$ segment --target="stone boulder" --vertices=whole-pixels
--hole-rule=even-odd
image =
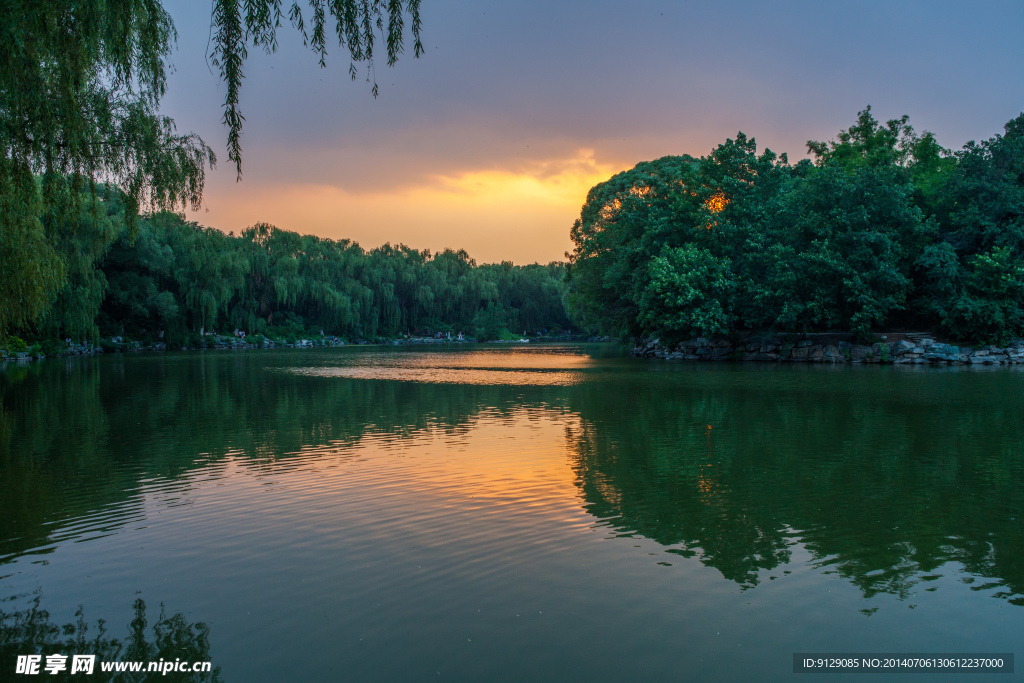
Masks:
[[[732,356],[733,350],[730,346],[715,346],[712,350],[712,360],[726,360]]]
[[[900,355],[910,351],[916,346],[913,343],[905,340],[901,340],[891,345],[891,355]]]
[[[870,346],[854,344],[850,346],[849,352],[851,361],[864,361],[871,352],[872,350]]]
[[[960,360],[960,351],[959,347],[947,344],[938,343],[924,344],[925,341],[932,341],[930,340],[922,340],[921,346],[924,347],[924,352],[921,357],[926,360],[931,362],[950,361],[954,362]]]

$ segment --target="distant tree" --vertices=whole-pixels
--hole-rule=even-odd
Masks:
[[[479,310],[474,317],[473,322],[474,330],[478,341],[488,341],[500,338],[504,332],[508,331],[508,317],[507,312],[501,304],[496,302],[490,302],[487,307]]]
[[[141,218],[136,239],[123,232],[109,249],[94,257],[90,247],[95,229],[89,223],[67,247],[70,252],[83,252],[76,263],[76,282],[98,283],[103,295],[98,315],[87,290],[75,295],[80,309],[69,313],[71,299],[66,291],[37,332],[51,335],[51,325],[87,324],[104,336],[126,336],[136,339],[161,339],[172,346],[201,344],[200,331],[238,330],[280,338],[318,337],[320,332],[352,339],[398,336],[415,330],[471,333],[480,325],[498,336],[506,329],[564,329],[570,325],[562,306],[564,268],[559,264],[515,266],[510,263],[478,265],[463,251],[444,251],[436,254],[390,243],[367,252],[348,240],[333,240],[281,230],[265,223],[250,227],[237,236],[198,226],[175,214],[165,213]]]

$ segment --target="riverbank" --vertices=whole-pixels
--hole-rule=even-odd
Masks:
[[[291,348],[315,348],[353,346],[391,346],[481,343],[510,344],[527,343],[550,343],[584,341],[607,341],[603,338],[591,338],[585,335],[564,334],[560,335],[546,335],[479,342],[477,338],[471,337],[456,338],[416,336],[387,339],[347,341],[341,338],[332,336],[304,339],[273,339],[261,336],[238,337],[231,335],[210,335],[202,343],[171,348],[164,341],[126,341],[120,338],[103,339],[98,342],[34,344],[22,351],[14,352],[0,348],[0,364],[7,362],[28,362],[47,358],[85,355],[89,356],[107,353],[130,353],[205,350],[209,349],[232,350]]]
[[[1024,364],[1024,340],[1015,340],[1005,347],[989,345],[963,346],[937,341],[923,333],[891,333],[879,336],[879,341],[869,345],[855,343],[852,335],[824,333],[820,334],[760,336],[749,334],[737,340],[698,338],[668,346],[655,339],[638,339],[630,351],[633,357],[694,361],[738,361],[918,365],[971,365]]]

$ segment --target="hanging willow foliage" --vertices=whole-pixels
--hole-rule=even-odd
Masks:
[[[385,42],[388,66],[393,66],[403,51],[405,14],[409,14],[414,42],[414,56],[418,57],[424,52],[421,40],[420,0],[309,0],[312,16],[308,23],[298,2],[292,2],[287,12],[288,21],[301,33],[305,45],[318,54],[321,68],[326,66],[328,15],[333,18],[339,46],[350,54],[349,74],[354,81],[358,74],[357,63],[365,63],[369,77],[373,78],[374,50],[379,35]],[[248,45],[261,47],[269,54],[277,49],[277,30],[282,24],[283,9],[281,0],[216,0],[214,4],[211,61],[218,69],[227,86],[223,120],[228,129],[228,158],[235,163],[237,175],[241,178],[241,132],[244,119],[238,102]],[[373,81],[371,90],[374,97],[378,94],[378,85]]]
[[[58,232],[75,222],[84,194],[97,206],[97,183],[116,186],[127,195],[125,216],[133,233],[138,209],[179,210],[201,206],[206,170],[217,162],[213,150],[194,134],[178,135],[172,120],[157,113],[165,91],[168,60],[177,33],[160,0],[0,0],[0,335],[41,317],[66,282],[66,265],[52,246]],[[406,12],[410,16],[416,56],[421,55],[419,0],[311,0],[312,19],[306,20],[297,2],[288,7],[288,19],[326,64],[328,16],[335,18],[338,41],[351,55],[350,73],[355,77],[355,63],[364,62],[372,74],[376,35],[385,40],[389,66],[401,55]],[[274,52],[282,15],[281,0],[213,0],[211,58],[227,85],[224,120],[228,128],[228,154],[241,178],[241,132],[243,120],[238,97],[248,45]]]

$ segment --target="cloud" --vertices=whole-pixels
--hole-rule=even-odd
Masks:
[[[525,160],[515,168],[478,170],[428,176],[417,184],[354,191],[324,183],[244,183],[212,191],[206,210],[191,217],[204,224],[237,231],[262,220],[283,228],[339,239],[352,239],[368,249],[389,242],[430,249],[463,248],[481,263],[511,260],[519,264],[562,260],[564,252],[572,248],[568,233],[590,188],[623,168],[596,160],[593,150],[579,149],[570,157],[541,160]]]
[[[629,6],[605,0],[478,2],[424,2],[423,33],[427,54],[415,61],[407,52],[394,69],[376,68],[381,97],[374,100],[365,81],[347,79],[348,59],[333,45],[323,71],[292,30],[282,27],[280,51],[270,56],[251,49],[242,91],[245,180],[240,185],[226,162],[210,176],[206,196],[210,212],[196,218],[222,229],[236,229],[261,220],[303,232],[354,238],[368,246],[398,240],[420,247],[466,247],[480,260],[546,260],[559,257],[568,243],[568,231],[590,186],[616,171],[669,154],[703,155],[739,130],[794,160],[805,155],[807,139],[827,140],[852,123],[867,103],[881,120],[908,114],[917,130],[931,130],[947,148],[991,136],[1021,111],[1020,29],[1024,23],[1024,4],[1014,0],[979,5],[925,0],[894,3],[868,0],[853,13],[847,4],[797,0],[775,3],[734,0],[718,3],[646,1]],[[195,131],[220,150],[226,135],[220,124],[224,87],[203,60],[209,35],[208,0],[166,0],[179,31],[178,73],[171,77],[165,108],[183,131]]]

